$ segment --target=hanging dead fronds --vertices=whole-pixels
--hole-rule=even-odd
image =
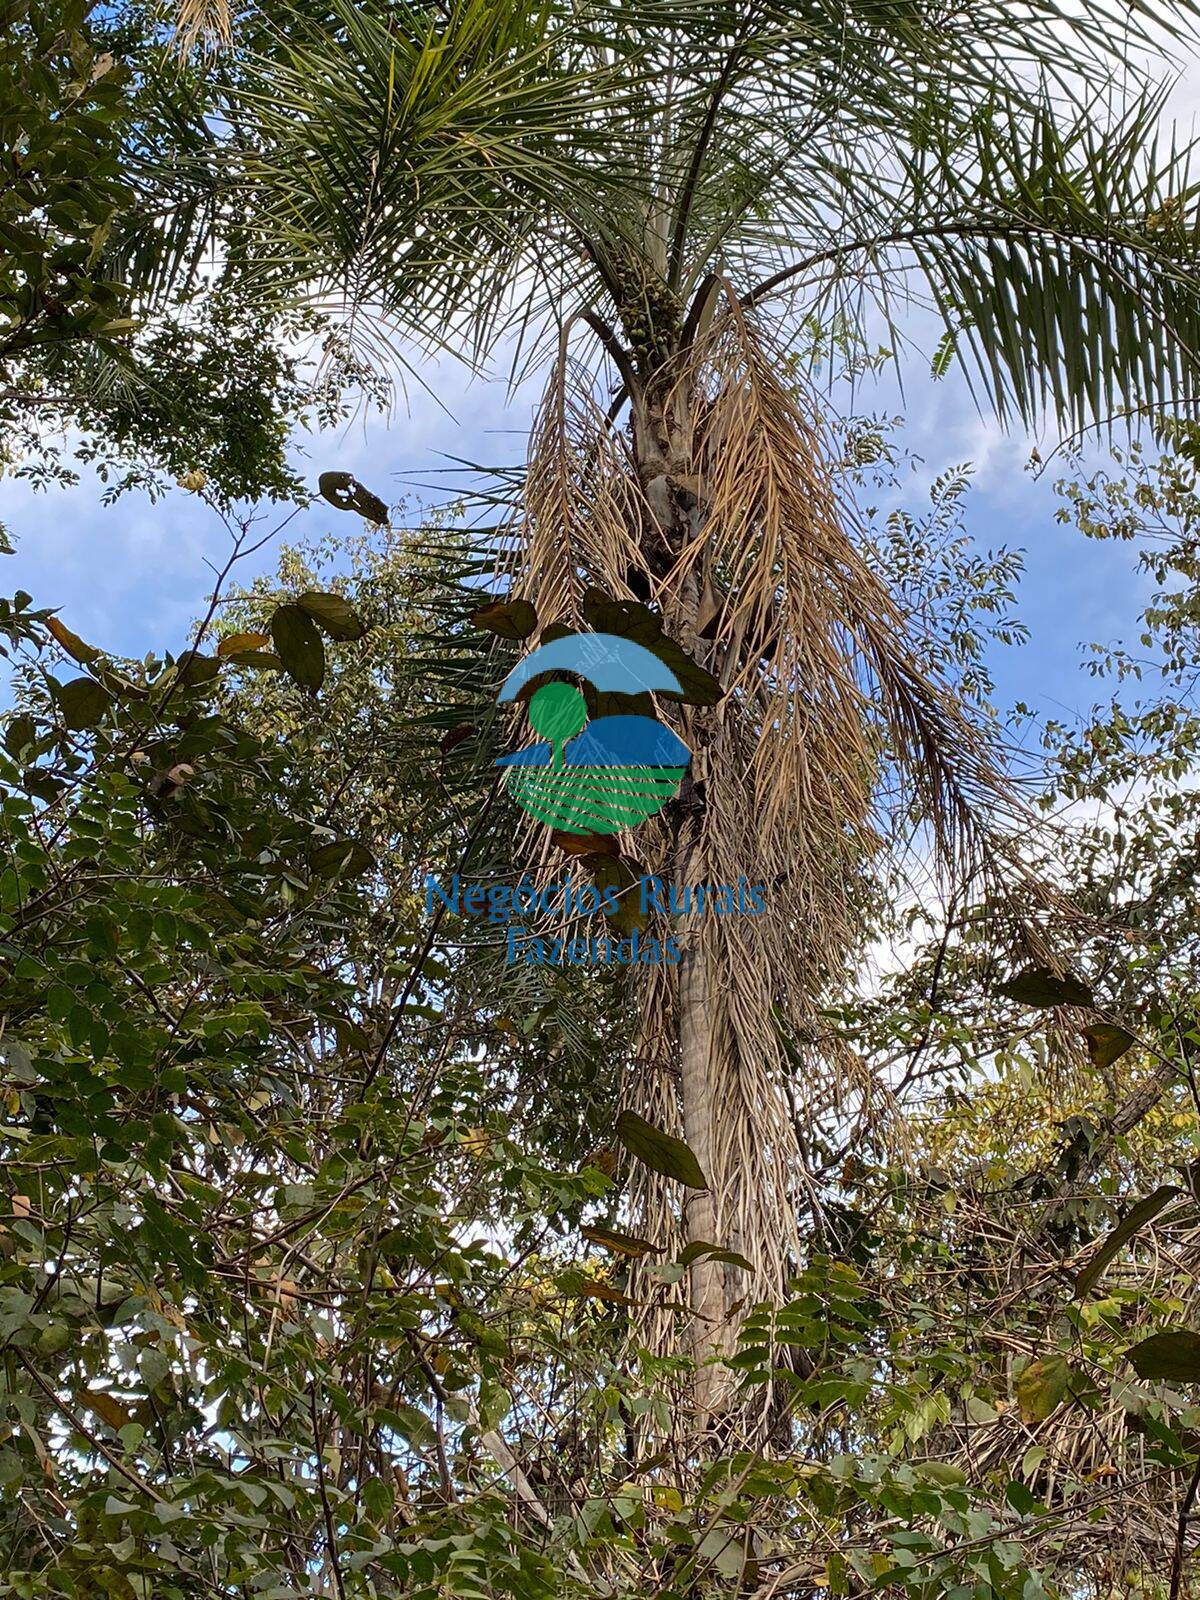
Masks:
[[[185,56],[198,46],[207,51],[214,51],[231,47],[233,42],[233,21],[230,0],[179,0],[174,41],[175,48],[181,56]]]
[[[730,1352],[738,1307],[780,1298],[804,1254],[800,1227],[820,1228],[820,1202],[806,1156],[807,1120],[886,1108],[888,1098],[824,1024],[822,1007],[851,974],[888,806],[922,832],[933,869],[959,886],[1020,875],[1003,840],[1019,808],[986,736],[930,668],[921,636],[863,554],[853,509],[834,479],[818,406],[753,320],[731,300],[682,358],[637,396],[629,433],[615,429],[586,372],[562,354],[537,420],[521,516],[513,531],[514,579],[544,619],[581,624],[580,600],[587,585],[657,604],[665,630],[720,680],[725,694],[717,707],[659,706],[692,750],[691,770],[678,799],[627,844],[647,868],[681,884],[763,884],[768,900],[762,916],[683,915],[669,929],[687,950],[683,968],[645,968],[636,1102],[648,1120],[688,1140],[712,1181],[681,1206],[674,1186],[642,1169],[630,1175],[639,1231],[671,1250],[702,1239],[745,1259],[715,1263],[673,1291],[701,1325],[692,1345],[702,1357]],[[646,1274],[644,1335],[659,1349],[677,1344],[678,1308]]]
[[[702,513],[661,590],[666,606],[702,563],[725,598],[709,629],[727,698],[753,730],[752,793],[768,838],[784,845],[779,870],[798,867],[790,842],[800,810],[828,836],[860,830],[880,792],[884,771],[901,775],[944,868],[967,877],[980,862],[984,837],[1016,809],[985,735],[964,712],[953,692],[923,667],[922,641],[857,544],[855,511],[834,483],[829,465],[833,452],[814,399],[788,371],[785,356],[735,303],[717,318],[676,379],[669,412],[683,421],[688,483]]]
[[[623,575],[640,562],[644,525],[635,471],[627,440],[610,426],[585,371],[572,362],[564,345],[534,423],[521,511],[508,542],[509,560],[519,588],[534,598],[542,626],[558,621],[579,621],[583,589],[603,574],[616,593],[628,594]]]

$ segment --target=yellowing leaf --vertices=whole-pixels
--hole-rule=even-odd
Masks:
[[[1134,1035],[1119,1025],[1098,1022],[1084,1029],[1083,1034],[1087,1044],[1089,1059],[1096,1068],[1103,1069],[1111,1065],[1128,1051],[1136,1041]]]
[[[490,632],[500,637],[511,640],[523,640],[535,631],[537,624],[537,612],[529,601],[519,598],[503,602],[497,602],[478,608],[470,614],[471,625],[477,629]]]
[[[636,1300],[609,1284],[596,1280],[587,1280],[575,1291],[582,1297],[595,1299],[605,1302],[633,1306],[639,1303]]]
[[[52,616],[46,622],[47,629],[62,648],[74,659],[81,664],[87,665],[97,659],[101,653],[98,649],[87,644],[77,635],[68,628],[56,617]]]
[[[217,646],[217,655],[223,657],[247,651],[258,651],[266,649],[271,643],[269,635],[257,632],[238,632],[224,637]]]
[[[1043,1421],[1055,1411],[1066,1395],[1070,1377],[1069,1368],[1065,1357],[1055,1356],[1030,1363],[1015,1381],[1015,1392],[1022,1419],[1028,1423]]]
[[[652,1253],[661,1253],[661,1247],[646,1239],[614,1230],[591,1227],[585,1227],[580,1230],[584,1239],[619,1256],[636,1259]]]
[[[115,1432],[129,1425],[135,1420],[131,1412],[108,1392],[88,1390],[83,1395],[86,1405]]]

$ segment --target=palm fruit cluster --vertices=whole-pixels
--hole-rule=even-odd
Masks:
[[[617,311],[626,342],[641,374],[649,376],[661,368],[676,350],[683,317],[683,302],[644,258],[621,251],[613,259],[613,271],[617,287]]]

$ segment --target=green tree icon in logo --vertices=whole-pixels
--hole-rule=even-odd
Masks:
[[[586,704],[582,693],[569,683],[556,682],[542,686],[531,698],[528,709],[529,720],[535,731],[552,745],[552,769],[561,770],[565,766],[564,749],[565,742],[581,731],[587,722]]]

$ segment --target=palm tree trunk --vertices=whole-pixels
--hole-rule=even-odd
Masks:
[[[681,1108],[684,1137],[710,1182],[708,1190],[690,1191],[682,1209],[682,1230],[687,1244],[720,1244],[718,1159],[713,1049],[715,1022],[711,973],[698,914],[683,918],[680,929],[683,958],[679,966],[676,1015]],[[672,463],[683,456],[680,440],[687,433],[687,419],[650,406],[635,424],[635,446],[646,502],[654,512],[663,544],[673,557],[702,531],[703,513],[698,506],[686,511],[671,482]],[[698,1368],[694,1392],[698,1412],[710,1414],[719,1402],[720,1376],[710,1359],[727,1351],[730,1318],[722,1264],[704,1256],[690,1264],[687,1283],[692,1320],[691,1346]],[[703,795],[690,775],[685,781],[678,803],[676,828],[667,856],[676,884],[693,886],[707,879],[703,846],[705,821]],[[696,635],[700,595],[694,568],[670,600],[674,633],[683,647],[698,658],[704,650]],[[688,718],[688,736],[694,755],[711,740],[710,711],[693,711]]]
[[[717,1205],[713,1186],[721,1181],[716,1166],[715,1118],[720,1112],[714,1101],[713,1043],[714,1019],[707,958],[701,943],[698,919],[690,918],[683,931],[684,954],[678,971],[678,1043],[682,1118],[685,1139],[709,1179],[710,1188],[690,1192],[683,1209],[683,1230],[688,1244],[719,1243]],[[699,1369],[696,1382],[696,1402],[700,1411],[711,1411],[716,1399],[716,1372],[702,1365],[724,1349],[728,1325],[723,1266],[704,1255],[689,1268],[689,1297],[693,1318],[692,1347]],[[676,854],[678,882],[693,883],[695,851],[686,839]]]

